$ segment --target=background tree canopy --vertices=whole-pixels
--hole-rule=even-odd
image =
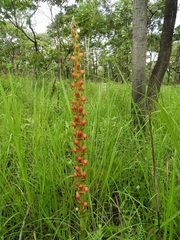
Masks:
[[[55,6],[59,8],[59,13],[51,18],[51,23],[48,27],[47,32],[41,34],[36,32],[33,24],[33,16],[40,7],[41,1],[18,0],[14,1],[2,1],[0,9],[0,47],[1,53],[0,60],[1,66],[0,71],[5,74],[9,71],[14,74],[23,76],[29,74],[37,78],[37,76],[49,77],[50,75],[65,79],[69,78],[71,73],[69,57],[72,51],[72,43],[69,37],[69,27],[73,15],[81,31],[81,40],[85,54],[85,62],[87,70],[87,78],[94,81],[107,81],[107,79],[120,82],[131,81],[132,68],[131,66],[132,56],[131,52],[132,46],[132,1],[124,0],[120,0],[115,2],[98,0],[75,1],[75,4],[70,4],[70,1],[51,0],[47,1],[49,8]],[[147,10],[148,16],[148,44],[147,75],[149,75],[154,65],[154,61],[153,57],[159,50],[164,10],[164,1],[160,0],[155,3],[149,1]],[[180,83],[179,74],[179,43],[180,27],[177,26],[174,33],[173,49],[169,67],[166,76],[166,83]]]

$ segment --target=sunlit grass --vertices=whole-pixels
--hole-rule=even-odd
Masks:
[[[75,189],[72,175],[74,165],[72,155],[73,140],[71,123],[73,118],[70,109],[70,101],[73,93],[69,83],[63,81],[57,84],[56,93],[51,98],[51,82],[44,81],[36,83],[30,80],[9,78],[5,80],[0,79],[0,145],[0,236],[4,239],[32,239],[77,239],[78,232],[76,208],[74,197]],[[131,92],[131,85],[106,82],[106,89],[102,83],[86,82],[86,90],[87,102],[85,106],[87,114],[87,126],[84,131],[89,135],[87,142],[89,164],[88,169],[88,183],[90,187],[89,200],[89,226],[87,239],[155,239],[156,223],[155,202],[151,154],[151,148],[147,124],[147,134],[140,142],[133,131],[130,118]],[[180,203],[180,190],[179,186],[180,176],[178,170],[180,166],[180,87],[163,86],[157,111],[152,114],[154,143],[158,174],[162,233],[165,239],[178,239],[180,235]]]

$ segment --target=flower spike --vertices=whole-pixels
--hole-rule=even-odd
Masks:
[[[79,215],[80,221],[80,239],[85,239],[86,233],[85,229],[87,225],[87,212],[88,204],[86,200],[86,195],[89,191],[89,188],[85,185],[87,176],[86,167],[89,161],[85,157],[87,151],[87,147],[85,145],[85,141],[87,138],[87,134],[83,132],[87,121],[83,118],[86,116],[86,112],[84,110],[84,105],[86,101],[86,97],[84,95],[84,81],[82,80],[84,73],[85,75],[85,70],[81,68],[82,64],[81,63],[82,59],[84,56],[83,52],[81,51],[81,47],[79,41],[79,35],[76,30],[76,25],[73,17],[71,27],[71,32],[74,45],[74,52],[70,58],[73,64],[72,73],[73,82],[71,84],[72,88],[74,88],[74,97],[72,101],[71,100],[72,105],[71,109],[72,109],[74,115],[73,119],[72,126],[74,130],[73,134],[75,138],[74,141],[74,147],[72,150],[75,156],[76,163],[74,169],[75,169],[74,176],[75,181],[76,191],[75,197],[77,201],[77,211]]]

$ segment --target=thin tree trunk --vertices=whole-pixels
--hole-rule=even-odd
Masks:
[[[164,20],[161,38],[160,47],[158,58],[151,75],[148,86],[147,96],[157,101],[158,97],[165,73],[168,67],[169,62],[171,54],[172,47],[173,33],[175,24],[177,9],[177,1],[179,0],[166,0],[165,7]]]
[[[132,114],[134,121],[134,125],[136,128],[139,124],[143,126],[144,124],[144,120],[146,108],[145,100],[146,88],[146,60],[147,38],[147,6],[148,0],[134,0],[133,3],[133,36],[132,59],[132,96],[133,100],[132,107]]]
[[[85,37],[85,42],[86,56],[86,76],[88,79],[90,72],[90,37]]]

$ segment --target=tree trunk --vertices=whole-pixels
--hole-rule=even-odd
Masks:
[[[134,126],[137,127],[139,122],[143,127],[144,123],[144,119],[146,107],[145,101],[146,87],[146,60],[147,38],[147,6],[148,0],[134,0],[133,3],[133,35],[132,58],[132,96],[133,100],[132,107],[132,114],[134,121]]]
[[[86,56],[86,77],[89,78],[90,70],[90,37],[85,37],[85,42]]]
[[[175,24],[177,9],[177,1],[179,0],[166,0],[165,7],[164,20],[161,38],[160,47],[158,58],[151,75],[149,81],[147,95],[148,97],[157,101],[158,99],[158,95],[160,91],[160,88],[162,84],[163,80],[163,78],[168,67],[169,62],[172,48],[172,44],[173,34]]]

